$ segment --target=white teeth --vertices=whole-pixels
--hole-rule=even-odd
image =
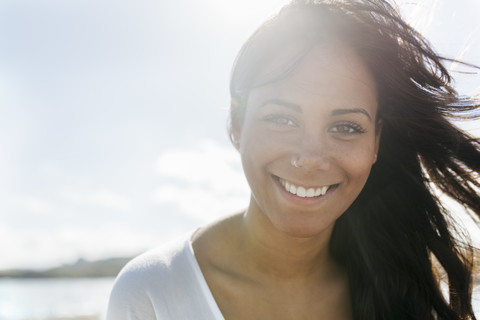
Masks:
[[[315,193],[315,190],[313,188],[309,188],[306,193],[306,196],[309,197],[314,197]]]
[[[297,194],[297,190],[295,186],[294,185],[290,185],[290,188],[286,190],[293,194]]]
[[[307,197],[309,198],[321,196],[325,195],[329,188],[329,186],[325,186],[316,188],[307,188],[300,186],[295,186],[295,185],[284,180],[280,179],[281,184],[284,186],[285,190],[300,197]]]
[[[306,197],[306,191],[304,187],[299,187],[297,188],[297,192],[296,194],[301,197]]]
[[[321,195],[324,195],[327,191],[329,187],[328,186],[324,186],[321,191]]]

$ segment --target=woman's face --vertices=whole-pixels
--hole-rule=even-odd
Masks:
[[[244,171],[252,192],[249,214],[261,215],[262,221],[287,234],[303,237],[312,236],[333,228],[334,223],[354,201],[364,186],[376,157],[380,137],[376,132],[377,94],[374,81],[366,66],[352,49],[341,43],[315,46],[288,77],[273,83],[253,89],[249,94],[243,123],[232,132],[237,138]],[[283,60],[280,55],[260,72],[259,78],[266,76]]]

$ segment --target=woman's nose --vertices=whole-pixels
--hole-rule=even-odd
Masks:
[[[320,138],[305,137],[300,142],[296,150],[292,155],[291,163],[295,167],[313,171],[316,170],[326,170],[330,169],[330,160],[329,151],[324,139]]]

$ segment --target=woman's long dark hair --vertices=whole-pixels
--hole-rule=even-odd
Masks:
[[[232,97],[236,102],[231,114],[231,127],[240,126],[249,92],[251,88],[284,78],[314,45],[332,40],[340,40],[350,44],[363,59],[376,79],[379,96],[378,126],[382,128],[378,159],[362,192],[353,204],[336,222],[330,245],[331,255],[346,267],[348,274],[354,319],[369,320],[416,319],[475,319],[471,305],[473,250],[468,241],[458,238],[459,231],[436,195],[434,188],[446,194],[468,209],[477,222],[480,215],[480,141],[455,127],[448,119],[472,119],[480,117],[478,101],[459,96],[451,84],[451,77],[442,63],[446,60],[437,55],[423,37],[403,21],[392,5],[382,0],[298,0],[288,5],[253,34],[240,51],[233,69],[230,88]],[[283,67],[264,79],[257,79],[258,71],[276,54],[293,42],[300,48]],[[435,264],[447,275],[448,297],[444,297]]]

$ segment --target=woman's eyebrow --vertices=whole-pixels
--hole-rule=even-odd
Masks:
[[[270,104],[273,104],[285,107],[294,111],[301,112],[302,112],[302,108],[297,104],[291,102],[276,98],[272,99],[267,100],[260,105],[260,107],[263,107]]]
[[[344,115],[344,114],[357,113],[363,114],[368,118],[370,122],[372,121],[372,117],[370,115],[365,109],[361,108],[347,108],[343,109],[336,109],[332,111],[331,115],[333,116]]]
[[[260,106],[260,108],[271,104],[282,106],[297,112],[302,112],[302,109],[300,105],[284,100],[276,98],[272,99],[270,99],[263,102]],[[372,118],[368,112],[363,108],[341,108],[337,109],[334,109],[331,113],[332,116],[336,116],[353,113],[358,113],[363,114],[367,117],[370,122],[372,121]]]

